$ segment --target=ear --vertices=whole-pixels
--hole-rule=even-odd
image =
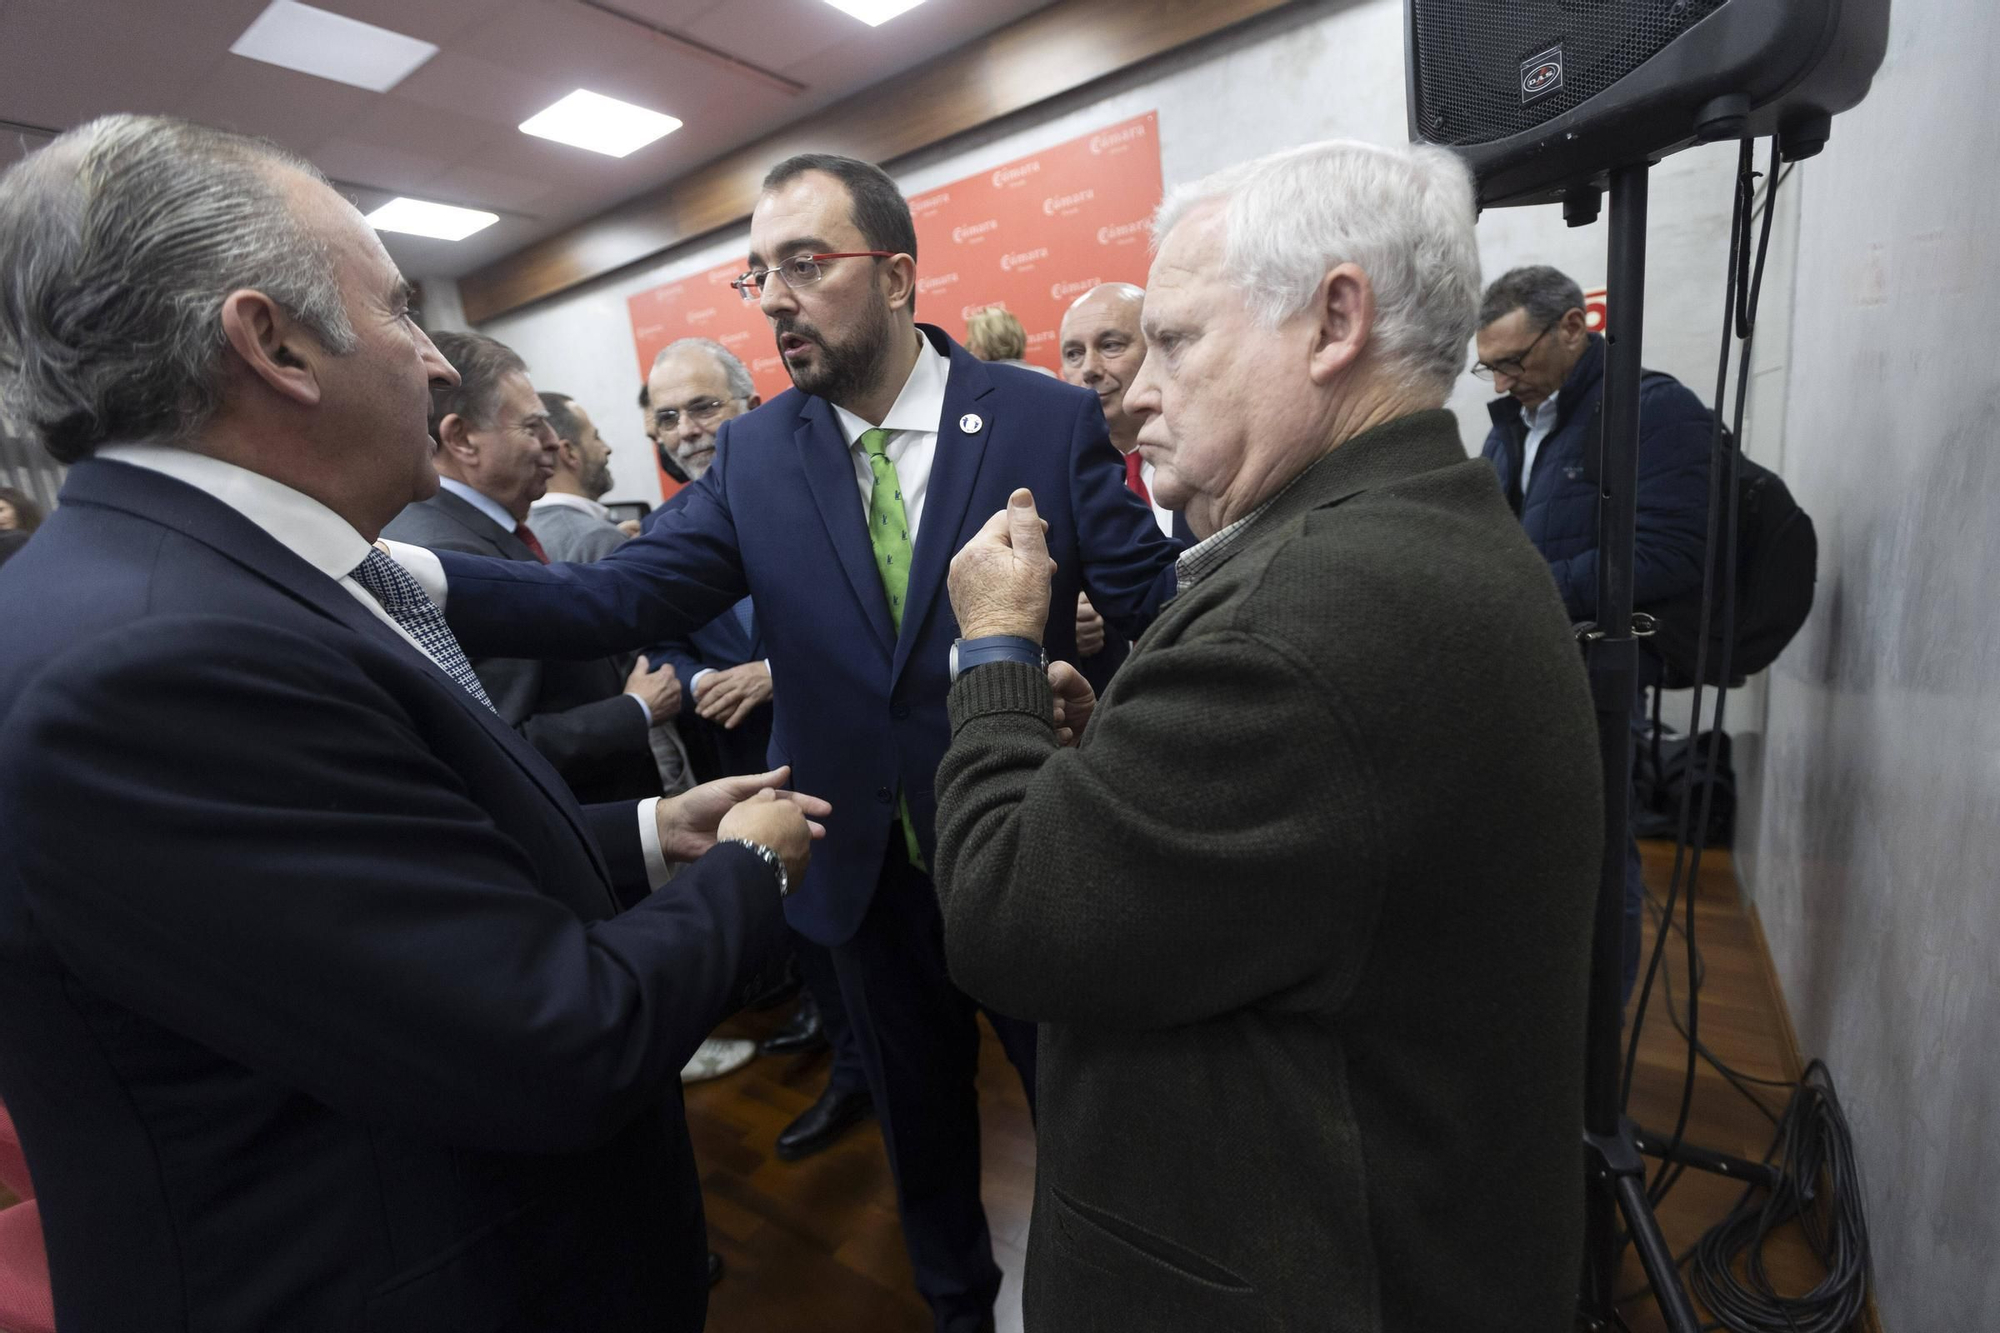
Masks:
[[[477,464],[480,451],[476,443],[470,439],[471,425],[461,414],[446,415],[438,424],[437,435],[441,452],[456,462],[463,464]]]
[[[1564,314],[1560,323],[1561,332],[1565,343],[1573,346],[1580,345],[1587,335],[1587,315],[1582,309],[1572,308]]]
[[[762,401],[760,395],[752,394],[746,401],[746,412],[754,410],[761,405]]]
[[[1324,385],[1353,365],[1364,353],[1374,332],[1376,309],[1372,286],[1364,270],[1352,263],[1344,263],[1329,272],[1316,291],[1308,313],[1316,317],[1309,361],[1309,375],[1315,384]]]
[[[906,254],[898,254],[883,263],[883,270],[887,276],[885,294],[892,309],[908,306],[913,307],[916,282],[914,258]]]
[[[317,372],[317,358],[325,353],[316,339],[269,296],[253,289],[239,289],[225,296],[220,313],[225,340],[248,372],[277,394],[301,406],[311,407],[319,404],[322,390]]]
[[[558,437],[558,464],[561,468],[580,475],[583,469],[583,457],[579,447],[573,440]]]

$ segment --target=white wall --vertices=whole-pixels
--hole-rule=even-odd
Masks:
[[[1991,249],[2000,230],[2000,122],[1990,98],[2000,47],[2000,12],[1987,0],[1896,2],[1889,56],[1865,104],[1837,120],[1828,151],[1799,170],[1796,274],[1782,391],[1785,475],[1821,537],[1820,581],[1813,619],[1770,676],[1765,739],[1752,773],[1744,836],[1748,872],[1803,1048],[1827,1057],[1854,1125],[1864,1167],[1884,1326],[1896,1333],[1971,1333],[2000,1320],[2000,836],[2000,564],[2000,353],[1993,326],[2000,284]]]
[[[1331,136],[1389,142],[1406,141],[1401,0],[1304,4],[1143,68],[891,164],[906,193],[924,191],[1151,109],[1159,112],[1163,178],[1168,187],[1264,152]],[[538,386],[567,392],[580,399],[635,465],[620,468],[616,498],[655,498],[634,403],[640,378],[624,298],[635,292],[745,255],[745,229],[733,229],[571,294],[489,322],[483,330],[513,346],[528,361]],[[1732,157],[1729,149],[1706,149],[1673,158],[1654,174],[1646,364],[1680,375],[1706,397],[1713,373],[1713,334],[1719,327]],[[1522,262],[1562,266],[1587,287],[1603,282],[1605,227],[1567,229],[1555,208],[1492,211],[1480,224],[1487,276]],[[1489,425],[1484,406],[1488,387],[1468,376],[1453,399],[1469,448],[1477,448]]]

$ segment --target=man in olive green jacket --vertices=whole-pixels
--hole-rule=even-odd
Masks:
[[[1149,355],[1127,397],[1163,503],[1185,508],[1200,543],[1180,558],[1180,590],[1098,702],[1067,665],[1041,670],[1035,641],[1047,616],[1048,563],[1032,498],[1023,490],[954,561],[950,590],[963,635],[950,705],[955,739],[939,772],[938,885],[953,979],[981,1001],[1041,1027],[1037,1189],[1023,1301],[1030,1333],[1154,1330],[1548,1333],[1571,1325],[1582,1233],[1582,1075],[1589,939],[1601,842],[1601,787],[1587,684],[1555,586],[1483,463],[1467,458],[1443,399],[1464,358],[1479,286],[1470,183],[1458,161],[1437,151],[1332,142],[1246,165],[1178,192],[1162,208],[1143,321]]]

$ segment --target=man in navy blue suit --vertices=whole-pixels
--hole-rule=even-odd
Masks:
[[[674,667],[682,685],[683,728],[697,771],[707,778],[764,772],[771,740],[774,705],[771,669],[752,598],[745,597],[705,626],[650,648],[648,659]],[[825,946],[793,930],[788,934],[804,991],[793,1017],[758,1046],[761,1054],[777,1056],[832,1050],[831,1070],[819,1096],[779,1132],[774,1149],[780,1160],[796,1161],[824,1150],[874,1111],[860,1051],[842,1003],[831,956]],[[716,436],[723,424],[761,405],[749,369],[718,341],[685,337],[660,350],[647,378],[656,435],[691,481],[705,474],[714,460]],[[691,497],[684,487],[646,518],[650,528]]]
[[[425,424],[430,390],[459,378],[411,318],[409,288],[366,223],[310,166],[263,141],[157,118],[119,115],[72,130],[0,177],[0,404],[70,468],[59,511],[0,576],[0,698],[0,1085],[37,1183],[59,1325],[68,1333],[164,1329],[699,1330],[707,1306],[702,1211],[676,1073],[715,1021],[752,991],[781,930],[780,896],[805,867],[812,801],[774,799],[775,773],[646,802],[579,807],[551,765],[497,715],[434,604],[372,540],[396,512],[439,487]],[[696,862],[656,894],[670,858]]]
[[[1045,641],[1050,657],[1075,658],[1075,597],[1084,590],[1112,626],[1135,638],[1172,590],[1174,548],[1126,481],[1095,396],[1031,371],[979,363],[939,329],[915,323],[916,240],[907,205],[885,172],[852,159],[806,154],[775,167],[752,214],[750,268],[739,289],[760,303],[796,388],[720,428],[713,464],[682,503],[643,536],[591,566],[538,566],[409,552],[412,568],[436,590],[469,652],[585,655],[638,647],[704,623],[753,594],[779,697],[771,754],[793,763],[797,783],[826,796],[839,812],[786,916],[799,931],[830,946],[888,1147],[916,1281],[942,1331],[987,1326],[1000,1280],[979,1195],[976,1005],[949,980],[932,881],[935,768],[950,739],[945,703],[953,664],[1006,646],[962,642],[943,586],[949,559],[1018,486],[1031,488],[1048,522],[1055,602]],[[988,1010],[996,1032],[1033,1096],[1034,1028]]]

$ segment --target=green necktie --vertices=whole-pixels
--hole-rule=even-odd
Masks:
[[[864,431],[859,442],[869,462],[873,478],[867,522],[871,547],[888,602],[892,623],[899,634],[907,595],[913,547],[900,482],[893,463],[886,454],[887,430],[877,428]],[[906,792],[898,792],[898,814],[904,830],[907,853],[911,865],[928,874],[909,811]]]

